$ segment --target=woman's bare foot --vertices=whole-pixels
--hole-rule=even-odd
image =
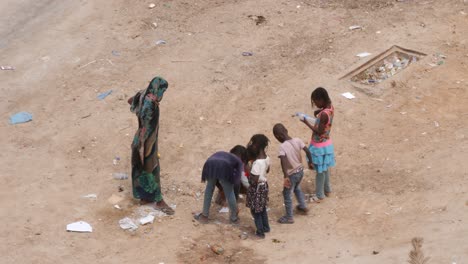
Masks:
[[[325,195],[326,197],[330,197],[331,196],[331,192],[329,192],[327,193],[326,191]]]
[[[154,208],[163,212],[167,214],[168,215],[173,215],[175,212],[169,205],[168,206],[164,200],[161,201],[157,202],[153,205]]]

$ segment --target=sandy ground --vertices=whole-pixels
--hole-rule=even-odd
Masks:
[[[423,250],[433,263],[468,263],[468,143],[468,14],[468,4],[460,0],[434,1],[332,0],[328,1],[214,0],[187,1],[171,0],[157,1],[155,9],[148,9],[149,1],[67,1],[6,1],[0,1],[0,65],[15,65],[16,71],[0,71],[0,145],[0,171],[1,263],[360,263],[405,263],[411,248],[410,240],[417,235],[425,239]],[[276,156],[278,145],[270,130],[275,123],[283,122],[293,135],[308,141],[310,131],[290,115],[297,111],[313,112],[309,103],[310,92],[319,85],[329,90],[336,109],[335,125],[332,133],[337,153],[337,166],[332,172],[333,197],[320,204],[311,203],[309,216],[297,216],[295,225],[281,226],[274,221],[283,213],[280,166]],[[200,181],[200,170],[206,158],[216,150],[227,150],[236,144],[245,144],[254,133],[264,133],[272,140],[268,152],[272,158],[270,212],[272,231],[265,240],[252,239],[253,221],[242,204],[241,226],[227,225],[227,214],[217,213],[219,207],[213,206],[210,224],[202,225],[192,222],[192,212],[201,209],[204,186]],[[161,105],[160,144],[163,189],[166,201],[177,206],[175,216],[158,218],[154,224],[141,227],[135,232],[121,230],[117,221],[138,209],[138,203],[132,199],[130,181],[113,180],[112,172],[130,172],[130,143],[138,122],[129,110],[126,100],[156,75],[164,76],[171,84]],[[366,61],[355,56],[359,52],[380,53],[392,45],[398,45],[428,54],[426,58],[380,85],[378,93],[361,92],[340,77]],[[78,220],[88,221],[95,230],[90,234],[67,233],[65,225]],[[8,124],[8,117],[18,111],[28,111],[34,114],[33,122],[14,126]],[[314,191],[314,173],[308,170],[302,187],[308,194]],[[435,68],[427,64],[434,53],[446,55],[445,63]],[[119,211],[106,200],[113,195],[122,195]],[[217,256],[207,246],[217,244],[225,248],[224,254]],[[97,101],[96,94],[110,89],[114,92],[104,100]],[[267,22],[258,26],[248,15],[264,16]],[[349,101],[339,94],[350,91],[357,96]],[[362,25],[362,30],[348,30],[350,25]],[[96,200],[81,197],[91,193],[97,194]],[[167,45],[154,45],[160,39],[167,40]],[[244,51],[254,52],[252,57],[242,57]],[[239,238],[243,231],[251,236],[245,240]],[[122,158],[117,166],[112,163],[116,156]]]

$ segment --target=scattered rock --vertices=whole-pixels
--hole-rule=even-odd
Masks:
[[[211,250],[216,254],[218,255],[222,255],[224,252],[224,248],[218,245],[212,245],[214,246],[210,246]]]
[[[247,232],[243,232],[239,237],[243,240],[245,240],[249,237],[248,236]]]
[[[374,254],[372,255],[376,255],[379,254],[379,251],[375,251],[375,249],[372,253]]]
[[[278,239],[274,238],[272,240],[273,243],[283,243],[285,242]]]
[[[151,9],[155,8],[157,6],[153,3],[152,3],[148,5],[148,8]]]
[[[259,16],[249,15],[248,17],[253,20],[256,24],[256,25],[260,25],[266,23],[266,18],[263,16]]]

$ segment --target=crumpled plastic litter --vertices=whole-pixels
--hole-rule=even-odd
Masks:
[[[25,112],[20,112],[15,114],[11,116],[10,117],[10,124],[12,124],[12,125],[24,123],[32,121],[33,117],[31,113]]]

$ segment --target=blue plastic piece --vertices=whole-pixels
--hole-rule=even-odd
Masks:
[[[105,92],[98,95],[97,97],[99,100],[103,100],[109,95],[112,93],[112,90],[109,90]]]
[[[32,121],[33,117],[31,113],[25,112],[20,112],[15,114],[10,117],[10,124],[12,124],[12,125],[24,123]]]

